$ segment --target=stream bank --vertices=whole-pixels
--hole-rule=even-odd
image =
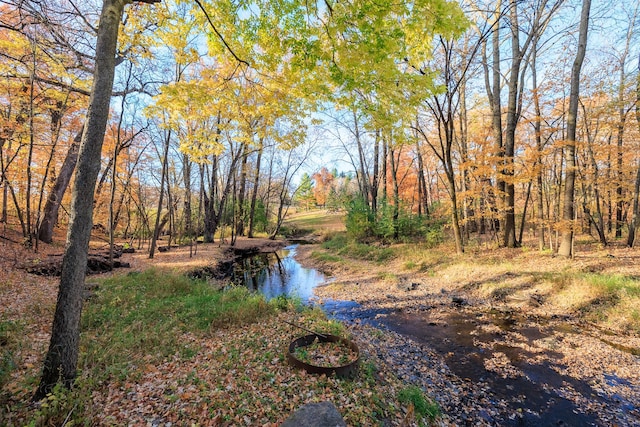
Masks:
[[[449,278],[431,273],[428,277],[412,277],[394,266],[372,267],[368,264],[355,262],[336,268],[319,263],[310,255],[314,245],[297,247],[296,261],[332,277],[332,283],[315,287],[313,301],[321,305],[328,314],[349,324],[362,351],[386,371],[393,372],[408,383],[418,385],[437,401],[443,412],[442,425],[559,426],[609,425],[628,426],[640,425],[640,361],[638,357],[640,338],[607,332],[556,311],[547,314],[535,293],[525,299],[525,305],[516,306],[508,304],[508,298],[486,298],[475,292],[479,278],[455,283]],[[518,279],[517,273],[493,273],[492,280],[508,282]],[[393,280],[392,270],[402,272],[401,280]],[[274,276],[282,275],[276,270]]]
[[[408,276],[399,282],[391,282],[382,275],[355,269],[333,270],[325,265],[316,265],[336,280],[330,285],[316,288],[317,301],[333,317],[350,324],[362,349],[408,382],[419,386],[437,401],[444,414],[442,421],[447,425],[542,426],[640,426],[640,338],[633,336],[624,336],[604,330],[570,315],[551,314],[479,296],[470,286],[447,286],[439,277],[413,281]],[[299,259],[305,265],[314,265],[314,260],[308,256],[312,249],[306,247]]]

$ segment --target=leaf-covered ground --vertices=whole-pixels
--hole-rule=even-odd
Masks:
[[[127,293],[133,285],[128,282],[105,298],[109,285],[102,280],[127,272],[116,272],[89,280],[99,282],[85,303],[79,380],[77,387],[70,393],[59,390],[37,406],[29,402],[36,385],[43,357],[46,350],[57,289],[57,280],[24,274],[17,267],[24,254],[17,254],[10,260],[5,259],[0,290],[2,349],[9,362],[4,368],[0,396],[0,425],[71,425],[128,425],[277,426],[301,404],[328,400],[334,402],[349,425],[418,425],[417,417],[411,404],[400,396],[407,385],[396,377],[392,369],[377,359],[375,349],[362,342],[359,375],[351,379],[312,375],[288,365],[286,358],[289,342],[307,333],[285,322],[291,322],[316,331],[351,336],[350,331],[337,322],[327,320],[320,310],[300,309],[290,302],[275,302],[276,308],[265,309],[260,318],[237,324],[232,321],[222,321],[209,328],[189,324],[189,307],[181,300],[181,314],[175,315],[164,305]],[[161,272],[181,273],[195,267],[209,264],[220,250],[216,245],[200,247],[198,256],[190,257],[188,247],[158,255],[151,263],[140,254],[128,255],[135,271],[152,267]],[[168,288],[153,291],[169,302],[175,297]],[[158,317],[145,312],[157,307]],[[175,351],[165,354],[159,346],[164,346]],[[140,344],[135,345],[137,329]],[[160,323],[170,317],[172,321]],[[175,287],[184,288],[179,282]]]
[[[449,367],[456,355],[439,352],[432,345],[356,320],[343,327],[325,320],[317,311],[277,310],[251,323],[193,330],[179,321],[171,343],[177,350],[162,355],[139,348],[115,369],[91,359],[89,347],[84,347],[83,360],[88,368],[81,374],[80,387],[71,395],[58,394],[41,406],[29,405],[48,342],[58,280],[25,274],[18,266],[34,253],[4,244],[0,256],[0,346],[4,353],[0,365],[0,425],[23,425],[30,421],[60,425],[67,419],[92,425],[277,425],[302,403],[331,399],[350,425],[416,425],[416,406],[407,404],[407,385],[415,385],[438,403],[443,413],[432,423],[439,425],[496,425],[500,419],[514,425],[532,415],[513,406],[523,395],[513,389],[513,403],[498,399],[488,383],[459,376]],[[324,270],[334,277],[331,285],[317,289],[318,296],[355,301],[375,315],[382,312],[405,316],[424,317],[429,327],[446,329],[453,313],[473,318],[472,340],[483,357],[485,371],[507,380],[522,378],[528,374],[504,347],[520,348],[528,354],[528,365],[552,365],[560,376],[587,386],[593,396],[586,395],[569,383],[547,386],[562,399],[573,402],[580,412],[603,425],[640,425],[640,370],[638,325],[637,249],[582,250],[573,261],[520,250],[476,250],[455,259],[446,247],[435,250],[415,247],[403,253],[402,245],[395,248],[362,249],[362,259],[350,258],[336,250],[322,251],[317,245],[299,249],[301,263]],[[359,344],[363,362],[358,378],[351,380],[309,375],[286,364],[285,353],[290,340],[306,333],[289,325],[284,320],[322,331],[336,327]],[[199,245],[197,255],[189,257],[189,248],[176,249],[148,261],[145,252],[125,256],[136,272],[152,267],[177,273],[204,266],[221,257],[223,248],[216,245]],[[494,325],[492,311],[515,313],[518,327],[506,330]],[[98,323],[84,333],[85,344],[101,337]],[[151,337],[145,323],[132,319],[132,325]],[[521,329],[538,331],[539,336],[522,337]],[[88,373],[97,366],[103,366],[93,379]],[[481,341],[480,335],[491,335],[491,341]],[[99,304],[99,295],[86,304]],[[37,256],[46,257],[44,247]]]
[[[193,352],[193,356],[175,355],[160,363],[140,363],[130,369],[129,378],[108,385],[93,392],[91,410],[93,422],[105,425],[142,424],[165,425],[169,422],[175,424],[271,426],[280,424],[288,414],[304,403],[328,400],[337,404],[349,425],[374,425],[381,419],[387,419],[397,425],[404,412],[397,406],[394,388],[401,388],[400,382],[380,372],[365,358],[361,374],[353,380],[307,374],[288,365],[285,355],[290,341],[301,333],[281,320],[294,320],[309,327],[320,327],[314,319],[303,314],[283,313],[277,316],[240,327],[221,328],[202,338],[188,333],[181,338]]]

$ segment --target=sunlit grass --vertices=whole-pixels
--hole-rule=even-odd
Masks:
[[[345,231],[344,220],[344,214],[340,213],[329,213],[325,210],[311,210],[304,212],[299,212],[287,218],[284,223],[285,227],[317,232],[328,231]]]
[[[554,285],[549,299],[555,306],[570,313],[577,313],[592,321],[600,322],[621,329],[626,329],[640,332],[640,282],[635,278],[621,275],[609,274],[570,272],[564,272],[554,276],[548,273],[546,278]]]
[[[440,409],[437,403],[434,402],[427,398],[421,389],[416,386],[407,386],[407,387],[399,391],[398,400],[405,405],[411,405],[413,408],[415,416],[420,426],[425,426],[440,414]]]
[[[319,261],[337,263],[343,261],[344,261],[343,257],[337,256],[329,253],[323,252],[314,251],[311,255],[313,258]]]
[[[84,342],[87,367],[93,369],[102,366],[104,372],[125,375],[129,361],[144,349],[144,354],[164,357],[176,353],[188,354],[190,350],[178,341],[179,334],[188,331],[197,331],[205,333],[213,328],[233,324],[249,323],[274,312],[274,305],[266,302],[262,296],[250,293],[245,287],[236,287],[222,293],[203,281],[195,281],[181,275],[167,273],[154,269],[141,273],[135,273],[106,280],[97,294],[97,298],[88,305],[83,316],[84,335],[93,338]]]
[[[347,258],[359,260],[370,261],[377,263],[381,263],[395,257],[395,250],[391,247],[381,247],[359,243],[350,240],[343,234],[339,234],[322,244],[322,248],[327,250],[334,254]]]

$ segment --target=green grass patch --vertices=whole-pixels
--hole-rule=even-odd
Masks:
[[[401,389],[398,394],[398,401],[406,405],[413,405],[416,417],[417,420],[420,426],[428,425],[424,421],[424,419],[430,421],[436,418],[440,413],[440,409],[437,403],[433,402],[425,396],[424,392],[418,386],[408,386],[408,387]]]
[[[346,250],[349,256],[356,259],[360,259],[380,263],[392,259],[394,256],[394,251],[390,248],[370,246],[363,244],[355,243],[351,245]]]
[[[412,270],[417,268],[417,263],[413,261],[406,261],[403,266],[404,269],[407,270]]]
[[[617,275],[587,274],[583,279],[592,286],[598,287],[608,294],[614,294],[621,298],[627,297],[634,298],[640,298],[640,281],[635,278],[631,278],[627,276]]]
[[[383,281],[395,282],[399,279],[398,278],[397,274],[390,272],[389,272],[383,271],[385,272],[380,272],[376,274],[376,278]]]
[[[314,259],[325,262],[334,263],[335,263],[343,261],[343,258],[339,256],[330,253],[314,251],[311,255]]]
[[[299,213],[285,221],[284,225],[298,229],[311,230],[323,230],[329,228],[335,228],[337,224],[344,224],[344,215],[328,215],[325,210],[313,210],[303,213]]]
[[[395,254],[394,250],[389,247],[382,247],[359,243],[349,240],[345,234],[338,234],[322,244],[322,248],[332,252],[333,256],[338,255],[347,258],[369,261],[377,263],[381,263],[393,258]]]
[[[329,250],[335,251],[339,251],[344,249],[348,246],[349,242],[346,233],[339,233],[341,234],[336,234],[330,239],[322,243],[322,248]]]
[[[587,318],[597,322],[604,322],[618,327],[636,331],[640,331],[640,323],[638,318],[637,311],[640,306],[640,280],[622,275],[610,275],[589,273],[576,277],[577,285],[591,290],[590,297],[577,307]]]
[[[91,339],[84,341],[86,368],[121,378],[127,376],[131,360],[142,354],[158,359],[177,354],[187,357],[195,352],[179,342],[178,336],[185,332],[207,333],[213,328],[249,323],[275,312],[277,303],[269,304],[261,295],[251,294],[245,287],[235,287],[223,292],[217,290],[203,281],[196,281],[183,276],[152,270],[146,272],[120,276],[106,280],[97,294],[97,298],[88,305],[83,316],[83,334]]]
[[[578,313],[585,318],[595,322],[602,323],[624,330],[640,331],[640,320],[637,315],[640,304],[640,281],[636,277],[614,274],[591,273],[564,271],[557,273],[547,273],[534,275],[535,283],[549,283],[553,286],[553,290],[549,296],[557,306]]]
[[[14,321],[0,321],[0,389],[5,385],[9,378],[11,373],[16,367],[14,359],[14,354],[20,342],[21,330],[23,329]]]

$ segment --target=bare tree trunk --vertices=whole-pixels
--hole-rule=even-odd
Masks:
[[[358,169],[357,178],[361,194],[364,200],[370,205],[370,191],[369,174],[367,169],[365,153],[361,138],[360,129],[355,107],[351,112],[352,113],[354,129],[353,131],[358,151],[358,164],[353,167]]]
[[[371,194],[371,211],[374,216],[377,214],[378,200],[378,193],[379,189],[380,177],[379,173],[380,169],[379,162],[380,164],[380,149],[379,151],[380,144],[379,131],[376,131],[375,135],[374,148],[374,152],[373,167],[370,192]]]
[[[510,18],[512,55],[511,62],[511,66],[508,83],[508,93],[506,127],[504,137],[504,165],[502,174],[505,179],[504,187],[505,193],[505,216],[503,246],[512,248],[517,246],[515,231],[516,226],[515,221],[515,190],[514,177],[515,133],[518,119],[517,112],[517,103],[518,87],[520,68],[522,57],[522,53],[520,49],[519,32],[519,26],[517,10],[518,6],[516,0],[510,0]]]
[[[398,173],[399,162],[401,151],[401,149],[398,150],[397,159],[391,135],[389,137],[389,156],[390,162],[393,197],[393,213],[392,217],[393,227],[393,237],[396,241],[399,237],[399,226],[398,222],[399,218],[400,202],[399,190]]]
[[[567,144],[565,148],[565,155],[566,169],[563,214],[563,219],[564,227],[562,233],[560,246],[558,250],[559,255],[571,258],[574,254],[573,250],[575,202],[576,156],[576,130],[580,80],[580,73],[585,54],[587,41],[588,25],[591,0],[584,0],[582,6],[579,34],[578,48],[571,75],[571,83],[570,100],[567,123]]]
[[[92,224],[93,202],[95,186],[98,172],[100,168],[100,156],[109,113],[109,104],[113,86],[118,30],[126,0],[104,0],[98,29],[94,78],[85,127],[78,157],[78,168],[72,196],[71,219],[63,261],[57,302],[55,311],[49,348],[44,361],[41,381],[33,399],[40,400],[61,380],[68,388],[72,385],[76,377],[80,333],[80,321],[82,306],[82,289],[86,272],[88,247]]]
[[[381,176],[383,188],[383,199],[385,203],[388,201],[388,183],[387,179],[388,175],[387,171],[388,161],[388,146],[384,138],[381,138],[382,142],[383,151],[382,156],[382,176]]]
[[[167,174],[169,146],[171,138],[171,128],[167,132],[163,146],[163,154],[161,163],[162,171],[161,169],[160,192],[157,208],[156,219],[153,233],[152,234],[149,252],[149,258],[153,259],[155,253],[157,241],[159,237],[161,220],[160,220],[162,208],[164,200],[164,187],[165,183],[168,179]]]
[[[543,154],[542,133],[542,122],[540,102],[540,95],[537,83],[537,64],[536,66],[538,47],[538,38],[537,34],[534,38],[532,49],[532,86],[534,106],[535,109],[534,128],[537,152],[536,164],[538,167],[536,171],[536,189],[537,193],[536,202],[537,213],[536,229],[538,233],[538,240],[539,250],[543,251],[545,247],[544,208],[544,203],[543,199],[544,195],[543,184],[543,167],[542,158]]]
[[[633,207],[632,216],[627,243],[627,247],[633,247],[635,239],[635,234],[638,223],[638,218],[640,215],[640,163],[638,166],[634,188]],[[636,96],[635,113],[639,132],[640,130],[640,57],[639,55],[638,68],[638,72],[636,80]]]
[[[602,213],[599,180],[599,167],[594,154],[593,146],[595,143],[595,135],[593,135],[588,124],[586,111],[583,103],[583,117],[587,143],[587,152],[593,172],[593,194],[595,198],[596,210],[596,215],[597,219],[593,217],[593,215],[587,203],[587,191],[584,182],[587,179],[583,179],[583,192],[585,195],[583,199],[583,211],[589,220],[589,225],[593,224],[596,228],[600,242],[603,246],[607,246],[608,242],[607,242],[604,223],[604,219]],[[596,135],[597,133],[597,126],[596,128]]]
[[[521,245],[522,243],[524,231],[526,224],[526,220],[528,207],[531,196],[531,191],[533,180],[530,180],[527,185],[527,189],[525,197],[525,201],[523,209],[521,224],[517,240],[517,245]]]
[[[0,216],[0,223],[7,223],[8,217],[8,180],[4,179],[4,175],[3,173],[2,186],[3,187],[2,194],[3,194],[2,199],[2,212]]]
[[[191,200],[192,196],[191,185],[191,177],[192,163],[187,155],[183,155],[183,167],[184,193],[183,213],[184,223],[184,231],[185,235],[191,238],[194,234],[192,218],[192,211]]]
[[[249,219],[248,238],[254,238],[255,215],[255,211],[257,200],[258,189],[260,180],[260,172],[262,153],[263,155],[264,142],[263,138],[260,138],[258,152],[256,161],[255,172],[252,191],[250,207],[249,215]]]
[[[177,202],[174,201],[169,174],[167,174],[167,183],[166,187],[167,191],[167,217],[169,226],[167,244],[166,248],[169,250],[171,247],[172,242],[175,236],[175,216],[176,206]],[[157,232],[160,233],[162,229],[161,227]]]
[[[233,178],[237,164],[241,157],[242,151],[242,147],[235,150],[231,147],[228,154],[231,156],[231,161],[224,186],[221,190],[218,208],[216,211],[214,193],[210,192],[210,197],[205,198],[205,231],[205,240],[210,233],[212,241],[216,231],[220,225],[223,213],[227,203],[227,200],[232,188]],[[215,187],[215,181],[213,178],[211,182],[212,188]]]
[[[429,215],[429,199],[428,188],[426,182],[424,167],[424,164],[421,146],[418,138],[416,138],[416,153],[418,169],[417,171],[419,187],[419,214],[424,213],[425,215]]]
[[[624,203],[624,191],[622,183],[624,179],[623,166],[623,142],[624,124],[626,117],[622,103],[623,99],[623,90],[621,87],[620,93],[619,122],[617,128],[617,175],[616,198],[616,209],[615,238],[621,238],[622,236]],[[623,77],[621,74],[620,82],[621,86],[623,83]]]
[[[206,193],[205,184],[205,168],[203,164],[198,164],[199,178],[199,190],[197,214],[196,236],[198,236],[204,232],[204,226],[203,222],[204,218],[204,198]]]
[[[46,201],[43,213],[43,217],[38,230],[38,239],[46,243],[51,243],[53,239],[53,230],[57,222],[59,209],[64,195],[74,173],[78,157],[78,153],[84,127],[75,137],[66,155],[65,159],[57,177],[53,187]]]
[[[67,98],[64,102],[60,100],[56,101],[53,107],[49,109],[51,121],[50,124],[50,130],[52,134],[51,143],[51,151],[45,167],[45,172],[40,187],[38,202],[36,210],[38,214],[38,218],[35,225],[34,234],[36,234],[35,244],[37,249],[40,240],[38,236],[41,222],[42,222],[42,205],[46,188],[46,184],[49,178],[49,174],[51,173],[51,165],[55,156],[58,143],[59,142],[62,116],[62,111],[66,104]]]
[[[236,216],[237,218],[235,235],[240,236],[245,236],[245,223],[244,219],[245,215],[245,211],[244,207],[245,199],[247,173],[248,151],[248,145],[243,143],[241,170],[237,201],[237,211]]]
[[[498,161],[496,165],[496,181],[497,195],[494,199],[495,202],[504,198],[505,192],[505,183],[502,174],[502,170],[504,159],[504,150],[502,134],[501,99],[500,47],[500,32],[501,0],[497,0],[494,13],[495,21],[493,24],[492,43],[492,57],[491,84],[489,78],[489,72],[486,59],[484,62],[485,66],[485,84],[489,100],[492,113],[492,131],[495,143]],[[490,210],[498,210],[497,202]],[[497,219],[494,221],[498,227],[501,221]]]
[[[35,232],[33,231],[32,220],[32,216],[31,199],[33,175],[32,170],[33,154],[35,143],[34,114],[34,87],[36,67],[36,41],[33,39],[32,54],[32,68],[30,73],[29,96],[29,145],[27,157],[26,173],[27,179],[25,195],[25,210],[27,234],[22,237],[26,238],[29,245],[33,245],[33,239]]]

